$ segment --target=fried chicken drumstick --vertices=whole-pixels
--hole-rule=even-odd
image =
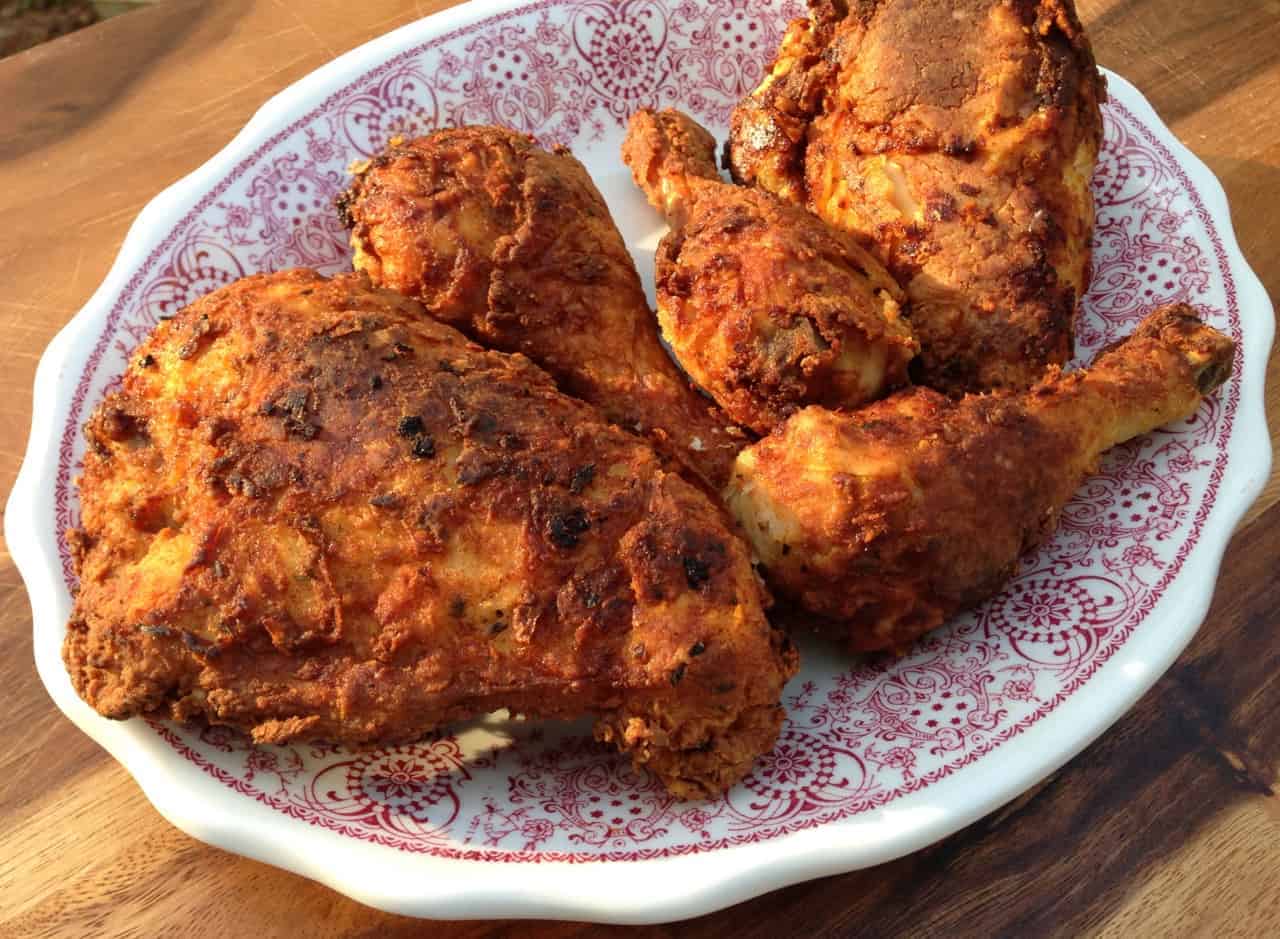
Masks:
[[[674,229],[661,240],[656,257],[658,315],[665,336],[683,367],[738,422],[764,434],[804,404],[856,407],[906,382],[907,365],[918,349],[899,311],[903,293],[884,268],[849,236],[833,230],[806,211],[762,191],[723,183],[715,166],[715,141],[705,129],[680,112],[644,110],[632,114],[623,148],[624,159],[651,203],[669,218]]]
[[[1152,313],[1131,336],[1099,355],[1089,369],[1065,375],[1054,370],[1028,392],[968,396],[958,402],[922,387],[906,390],[849,415],[811,406],[740,455],[726,498],[766,567],[771,585],[809,612],[825,618],[824,628],[856,650],[899,647],[997,591],[1014,572],[1019,556],[1039,543],[1054,529],[1061,510],[1107,448],[1192,413],[1231,373],[1233,341],[1199,321],[1191,307],[1176,305]]]
[[[634,264],[603,200],[583,166],[566,150],[544,151],[529,137],[501,127],[444,129],[388,149],[361,169],[339,204],[343,220],[350,228],[356,268],[367,272],[375,283],[421,300],[431,316],[458,329],[489,348],[524,354],[552,374],[563,390],[596,405],[609,420],[647,435],[713,491],[718,491],[744,438],[730,420],[693,388],[663,350]]]
[[[772,746],[782,721],[779,693],[795,667],[794,653],[762,612],[762,592],[740,539],[727,530],[722,511],[699,490],[662,468],[651,447],[603,421],[594,409],[557,391],[549,377],[522,358],[483,350],[426,316],[419,304],[352,274],[328,279],[307,270],[245,278],[202,299],[156,330],[134,355],[120,389],[108,395],[87,424],[81,529],[71,535],[80,582],[63,656],[77,692],[104,716],[163,715],[237,727],[264,743],[316,738],[352,743],[407,741],[456,720],[503,708],[537,717],[598,716],[596,735],[628,752],[678,796],[712,796],[740,778]]]
[[[911,328],[923,348],[912,373],[920,382],[947,393],[1031,386],[1050,364],[1064,364],[1072,355],[1072,319],[1089,280],[1093,208],[1089,185],[1101,141],[1104,86],[1071,0],[810,0],[810,18],[793,21],[763,81],[734,111],[728,156],[734,177],[807,207],[826,221],[865,240],[907,292]]]

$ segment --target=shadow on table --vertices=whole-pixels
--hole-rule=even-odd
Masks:
[[[132,83],[156,65],[187,34],[198,28],[208,33],[210,43],[222,37],[251,6],[250,0],[225,0],[214,5],[200,0],[169,0],[56,40],[0,63],[0,161],[10,160],[42,147],[89,124],[123,98]],[[139,135],[147,132],[145,124],[136,128]]]
[[[1280,64],[1280,17],[1260,15],[1258,0],[1159,0],[1119,0],[1093,16],[1097,2],[1077,1],[1099,63],[1113,69],[1138,86],[1170,125],[1241,87]]]

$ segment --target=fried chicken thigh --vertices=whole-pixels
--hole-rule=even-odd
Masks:
[[[1189,414],[1229,376],[1234,350],[1233,341],[1200,322],[1191,308],[1179,304],[1152,313],[1130,337],[1097,357],[1090,369],[1065,375],[1054,369],[1030,391],[969,396],[957,401],[920,387],[904,391],[849,415],[811,406],[739,456],[727,498],[778,591],[825,620],[824,628],[857,651],[900,646],[999,590],[1015,570],[1019,556],[1039,543],[1054,529],[1061,510],[1107,448]]]
[[[1063,364],[1072,356],[1074,312],[1089,282],[1093,208],[1089,185],[1101,142],[1104,86],[1071,0],[810,0],[810,18],[791,22],[775,61],[760,84],[734,111],[728,158],[734,177],[806,206],[824,220],[863,239],[907,291],[911,328],[923,347],[912,377],[944,393],[1030,386],[1050,364]]]
[[[705,129],[677,110],[656,113],[645,108],[631,116],[622,156],[651,203],[666,214],[674,229],[661,240],[656,257],[658,315],[665,336],[685,370],[738,422],[764,434],[804,404],[856,407],[905,382],[907,365],[918,349],[900,312],[903,293],[884,268],[849,236],[833,230],[811,214],[765,192],[723,183],[715,166],[715,141]]]
[[[678,796],[711,796],[738,780],[775,740],[782,718],[778,695],[795,668],[794,651],[764,618],[761,588],[741,540],[727,529],[721,509],[679,476],[666,472],[645,442],[604,422],[593,408],[558,392],[550,378],[523,358],[482,350],[397,293],[373,289],[361,273],[334,277],[294,271],[247,278],[201,299],[155,331],[133,357],[120,389],[109,394],[90,419],[81,490],[83,522],[71,536],[80,584],[64,645],[64,659],[78,693],[104,716],[161,715],[238,727],[264,743],[318,738],[353,744],[412,740],[447,723],[502,708],[537,717],[597,716],[597,736],[627,751]]]
[[[494,126],[442,130],[392,147],[360,169],[339,207],[344,221],[350,228],[356,268],[367,272],[374,282],[420,300],[431,316],[458,329],[489,348],[524,354],[552,374],[563,390],[596,405],[608,419],[645,435],[715,492],[721,487],[744,437],[731,421],[691,386],[661,346],[635,266],[601,196],[581,163],[566,150],[544,151],[530,137]]]

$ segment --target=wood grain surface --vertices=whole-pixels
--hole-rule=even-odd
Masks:
[[[1280,930],[1280,663],[1280,476],[1274,474],[1227,552],[1212,611],[1195,641],[1156,687],[1100,741],[1015,803],[928,849],[879,868],[798,885],[684,924],[633,930],[647,936],[926,935],[1280,936]],[[219,150],[268,96],[336,55],[449,3],[168,0],[0,62],[0,490],[7,496],[29,433],[33,371],[43,348],[103,279],[131,220],[152,196]],[[32,664],[30,610],[24,588],[5,549],[0,563],[0,936],[304,935],[309,936],[578,936],[612,931],[572,923],[423,923],[372,911],[299,877],[205,846],[167,825],[124,770],[55,710]],[[1273,298],[1280,294],[1280,4],[1272,0],[1078,0],[1100,61],[1134,81],[1178,134],[1222,180],[1230,199],[1240,244]],[[1267,392],[1273,442],[1277,438],[1280,361],[1272,355]]]

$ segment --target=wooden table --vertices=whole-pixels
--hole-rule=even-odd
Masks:
[[[690,923],[641,932],[756,936],[848,934],[940,935],[1280,935],[1280,802],[1273,792],[1280,761],[1280,477],[1273,476],[1227,553],[1213,608],[1197,638],[1160,683],[1100,741],[1019,800],[931,848],[875,869],[794,886]],[[46,344],[102,280],[131,220],[154,193],[208,159],[275,91],[355,45],[448,4],[319,0],[305,5],[257,0],[170,0],[0,62],[0,483],[7,494],[26,444],[35,365]],[[576,924],[422,923],[370,910],[300,877],[205,846],[170,827],[151,807],[127,773],[56,710],[33,670],[29,601],[6,551],[0,559],[0,702],[0,935],[158,935],[171,930],[213,935],[389,936],[572,935],[596,930]],[[1228,189],[1241,246],[1274,298],[1280,293],[1280,2],[1271,0],[1079,0],[1100,61],[1133,79],[1182,139],[1204,159]],[[1280,360],[1271,357],[1268,390],[1273,441],[1279,432]]]

